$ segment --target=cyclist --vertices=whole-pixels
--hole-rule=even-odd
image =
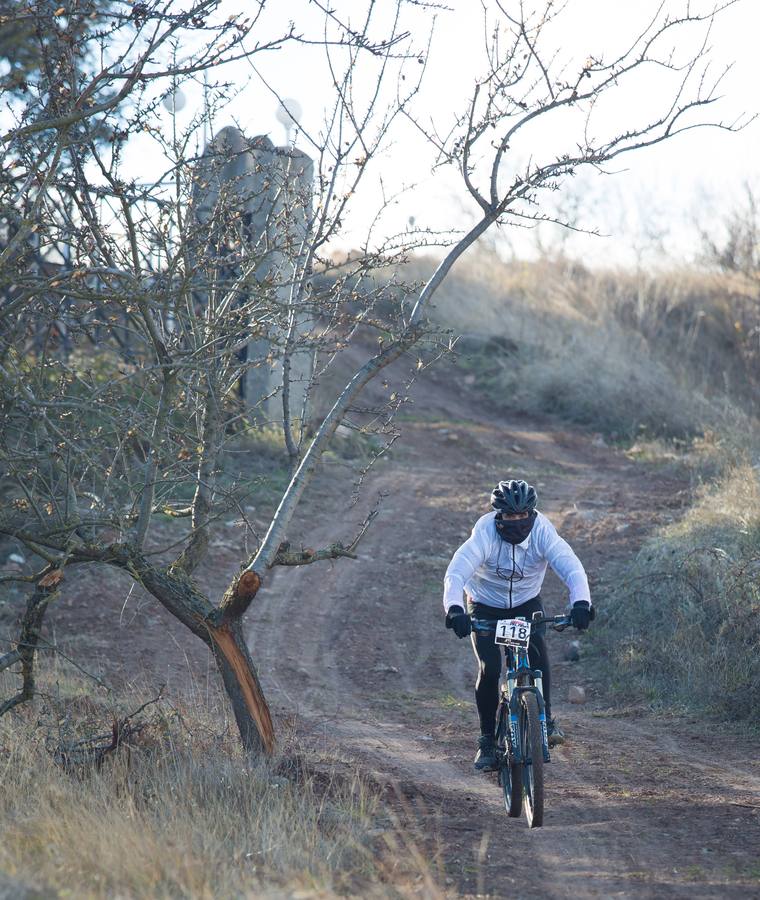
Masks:
[[[501,665],[501,652],[491,633],[472,633],[471,618],[495,620],[516,616],[531,617],[534,612],[543,611],[540,592],[548,564],[563,581],[569,590],[571,621],[578,630],[586,629],[593,616],[587,577],[584,568],[567,542],[559,536],[551,522],[537,508],[536,489],[523,480],[500,481],[491,494],[492,510],[477,521],[468,540],[456,551],[447,569],[444,584],[445,623],[460,639],[470,635],[479,664],[475,693],[481,733],[474,765],[477,770],[491,769],[496,765],[494,735]],[[564,735],[551,714],[551,677],[543,626],[531,631],[529,654],[531,667],[542,670],[549,742],[551,746],[563,742]],[[467,601],[467,613],[462,604],[463,592]]]

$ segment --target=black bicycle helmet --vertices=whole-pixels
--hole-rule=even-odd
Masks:
[[[537,504],[537,494],[535,488],[523,480],[500,481],[493,490],[491,496],[491,505],[495,510],[509,514],[515,514],[533,511]]]

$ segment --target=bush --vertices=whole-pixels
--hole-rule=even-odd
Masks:
[[[657,704],[676,705],[729,720],[743,720],[760,724],[760,471],[746,462],[729,470],[718,480],[702,487],[699,498],[681,521],[664,529],[646,543],[622,581],[611,577],[604,612],[595,634],[605,675],[614,690],[628,697],[645,697]]]

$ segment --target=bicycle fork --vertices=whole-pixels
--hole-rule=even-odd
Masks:
[[[533,670],[534,685],[528,686],[515,686],[515,679],[508,679],[509,704],[509,737],[513,759],[518,764],[525,762],[520,744],[519,733],[520,694],[527,692],[533,693],[536,697],[538,707],[543,756],[544,761],[548,763],[551,759],[549,750],[546,712],[542,689],[542,676],[540,670]]]
[[[534,670],[534,679],[537,690],[536,694],[539,711],[539,719],[541,730],[542,747],[544,762],[551,762],[548,742],[548,732],[545,703],[543,695],[543,682],[541,670]]]

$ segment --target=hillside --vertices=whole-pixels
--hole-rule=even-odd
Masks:
[[[433,896],[589,897],[594,896],[745,896],[760,885],[756,862],[760,778],[751,742],[723,728],[717,756],[714,726],[697,716],[654,713],[645,694],[623,706],[611,699],[584,640],[581,663],[563,662],[564,637],[552,636],[556,709],[570,740],[555,751],[548,772],[547,822],[539,833],[505,817],[496,781],[470,770],[477,727],[471,687],[475,666],[469,645],[443,629],[440,601],[441,581],[449,556],[482,511],[494,478],[518,473],[537,483],[543,508],[585,560],[602,617],[611,587],[604,579],[611,563],[629,561],[653,529],[678,519],[691,496],[683,471],[647,468],[592,436],[537,415],[494,414],[491,405],[448,364],[419,379],[403,417],[403,437],[367,477],[359,506],[352,506],[340,459],[327,462],[301,519],[310,541],[331,540],[358,522],[379,493],[384,495],[380,513],[361,548],[360,559],[278,571],[249,618],[249,639],[279,724],[285,761],[297,750],[331,781],[362,776],[379,803],[357,838],[374,861],[360,874],[344,854],[331,875],[304,857],[301,874],[277,875],[266,858],[250,889],[257,896],[267,883],[302,887],[310,878],[316,895],[349,892]],[[154,685],[170,678],[171,696],[188,712],[217,690],[203,650],[177,631],[149,596],[123,590],[102,594],[92,579],[78,586],[77,601],[83,609],[98,599],[98,629],[89,658],[109,678],[141,667],[141,680]],[[37,851],[33,857],[0,855],[0,864],[29,883],[54,884],[59,851]],[[229,521],[201,578],[222,585],[242,553],[240,529]],[[94,855],[85,868],[94,896],[103,896],[94,879],[135,896],[152,896],[150,887],[122,867],[119,883]],[[70,610],[52,625],[61,647],[77,645],[79,664],[88,662]],[[194,892],[170,858],[156,864],[169,895]],[[208,873],[240,888],[247,882],[233,860],[215,858]],[[550,575],[545,594],[550,610],[563,608],[561,585]],[[570,685],[585,686],[589,702],[577,707],[565,702]],[[24,834],[34,834],[43,812],[28,816]],[[148,631],[138,627],[136,616],[152,624]]]

